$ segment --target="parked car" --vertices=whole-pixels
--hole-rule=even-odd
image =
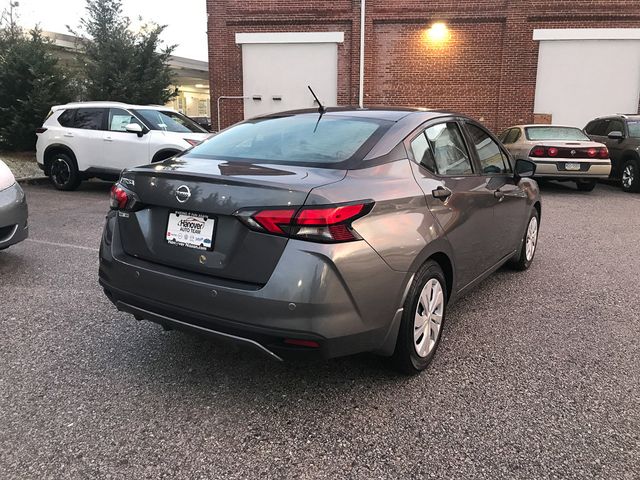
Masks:
[[[598,179],[605,179],[609,177],[611,166],[609,152],[604,144],[592,141],[580,128],[555,125],[522,125],[510,127],[499,134],[499,138],[515,159],[528,159],[537,165],[535,177],[564,181],[574,181],[580,191],[590,191],[594,189]]]
[[[606,144],[610,153],[612,165],[611,177],[620,180],[622,188],[629,192],[640,192],[640,115],[613,115],[605,117],[598,118],[588,123],[584,130],[587,135],[592,139]]]
[[[93,177],[116,180],[123,169],[146,163],[161,161],[204,141],[210,134],[194,122],[183,115],[164,106],[139,106],[108,102],[90,102],[54,106],[42,127],[37,130],[37,161],[40,167],[50,178],[55,187],[61,190],[72,190],[78,187],[81,181]]]
[[[114,187],[100,251],[99,280],[108,298],[121,310],[172,328],[192,329],[255,347],[275,359],[302,356],[328,358],[369,351],[392,356],[404,371],[420,371],[429,364],[440,340],[448,304],[507,262],[526,270],[534,260],[541,210],[538,186],[531,178],[536,165],[522,159],[513,170],[509,154],[481,124],[459,114],[392,108],[374,110],[330,109],[323,115],[311,110],[281,113],[248,120],[225,130],[180,156],[158,164],[126,169]]]
[[[0,160],[0,250],[4,250],[10,246],[25,240],[28,236],[28,208],[25,194],[9,168],[4,162]]]
[[[213,131],[212,130],[212,126],[210,117],[202,116],[198,117],[190,117],[191,119],[204,129],[209,132]]]

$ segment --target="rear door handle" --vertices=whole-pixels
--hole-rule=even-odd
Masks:
[[[436,189],[432,190],[432,196],[437,199],[444,201],[449,197],[452,195],[452,191],[445,187],[439,186]]]

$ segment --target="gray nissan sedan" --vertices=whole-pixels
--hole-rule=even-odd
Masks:
[[[27,238],[28,234],[28,209],[25,195],[22,189],[15,179],[14,176],[6,164],[0,160],[0,250],[3,250]]]
[[[404,372],[417,372],[428,366],[439,344],[448,304],[507,262],[521,270],[532,265],[542,208],[536,182],[531,179],[536,166],[524,159],[513,165],[509,154],[488,130],[470,118],[454,113],[413,109],[322,109],[274,114],[248,120],[226,129],[199,146],[163,162],[125,170],[111,191],[111,202],[100,249],[99,280],[107,296],[121,310],[171,328],[194,330],[254,347],[274,359],[302,357],[330,358],[368,351],[392,357]]]

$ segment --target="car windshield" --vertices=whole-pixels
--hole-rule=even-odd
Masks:
[[[193,121],[185,116],[176,112],[170,111],[164,111],[149,109],[139,109],[134,112],[142,117],[152,130],[161,130],[170,132],[193,133],[208,133],[203,128]]]
[[[236,161],[260,161],[272,163],[301,164],[314,164],[321,167],[346,161],[371,148],[377,139],[388,127],[389,123],[375,120],[324,115],[320,120],[317,114],[308,114],[273,118],[259,119],[242,123],[223,131],[209,140],[190,151],[190,156],[207,157]]]
[[[546,140],[557,140],[562,141],[566,140],[573,141],[590,141],[589,137],[584,132],[577,128],[571,127],[561,127],[545,126],[543,127],[528,127],[525,129],[527,138],[529,140],[537,141]]]
[[[628,121],[627,124],[630,138],[631,137],[636,138],[640,138],[640,121]]]

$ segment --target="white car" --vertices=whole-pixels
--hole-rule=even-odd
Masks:
[[[37,161],[40,167],[50,178],[55,187],[61,190],[73,190],[85,179],[96,177],[108,180],[117,179],[123,169],[164,160],[198,144],[212,135],[187,117],[167,107],[161,106],[137,106],[114,102],[86,102],[54,106],[41,128],[37,129]]]

